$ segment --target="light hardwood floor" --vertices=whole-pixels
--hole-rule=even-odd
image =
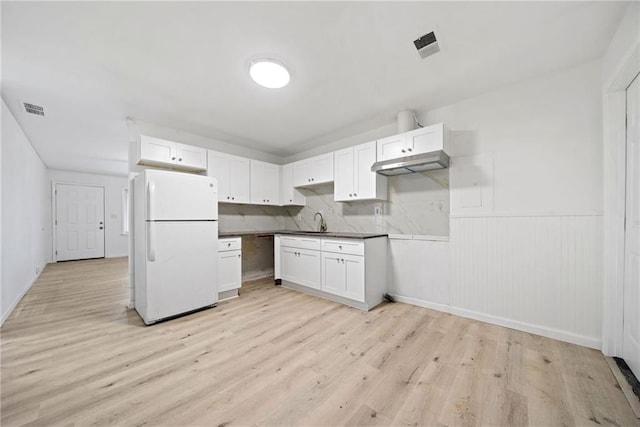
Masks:
[[[135,312],[126,308],[128,299],[127,266],[125,258],[50,264],[2,328],[1,393],[2,425],[112,424],[121,425],[412,425],[639,425],[603,357],[598,351],[404,304],[385,304],[368,313],[278,287],[269,279],[246,284],[239,299],[221,303],[216,308],[146,328]]]

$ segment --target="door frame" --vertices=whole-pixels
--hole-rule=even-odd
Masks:
[[[635,43],[621,62],[616,72],[609,81],[603,85],[604,177],[604,245],[603,258],[604,276],[602,330],[602,352],[608,356],[622,356],[623,340],[623,328],[625,253],[625,231],[624,227],[626,203],[626,89],[640,72],[640,43]]]
[[[102,185],[88,184],[75,182],[52,180],[51,183],[51,231],[52,237],[51,257],[53,264],[58,262],[56,253],[57,249],[57,209],[56,211],[57,203],[57,196],[56,187],[58,184],[63,185],[72,185],[88,187],[95,187],[103,189],[103,210],[105,238],[103,240],[103,249],[105,259],[106,257],[106,232],[107,228],[106,219],[106,188]]]

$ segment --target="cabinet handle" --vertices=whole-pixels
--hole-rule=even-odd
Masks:
[[[238,258],[242,257],[241,256],[241,254],[238,254]]]
[[[339,245],[339,249],[343,250],[342,249],[342,245]]]
[[[311,178],[311,181],[314,181],[314,178]]]
[[[232,197],[232,200],[235,200],[235,197]]]
[[[407,151],[405,149],[401,149],[401,152],[404,153]]]
[[[227,198],[228,201],[230,198],[230,196],[225,197]]]
[[[180,158],[177,160],[181,162],[182,160],[182,158]]]
[[[231,243],[228,243],[228,247],[232,246],[231,245]]]
[[[352,197],[352,194],[350,192],[349,197]]]
[[[289,202],[292,202],[292,199],[289,199]]]
[[[353,194],[355,198],[357,195],[356,193]]]
[[[175,161],[176,159],[176,157],[172,157],[171,160]]]
[[[412,151],[412,148],[410,148],[406,149],[410,152]]]

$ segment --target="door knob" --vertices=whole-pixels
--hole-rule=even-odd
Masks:
[[[103,221],[100,221],[99,224],[102,225],[103,223]]]
[[[101,230],[105,227],[102,226],[100,226],[99,229]]]

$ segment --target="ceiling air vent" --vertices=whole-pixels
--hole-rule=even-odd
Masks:
[[[440,49],[434,32],[431,32],[419,38],[413,42],[418,52],[422,59],[424,59],[440,51]]]
[[[40,106],[24,102],[24,106],[27,113],[29,113],[44,116],[44,110],[42,106]]]

